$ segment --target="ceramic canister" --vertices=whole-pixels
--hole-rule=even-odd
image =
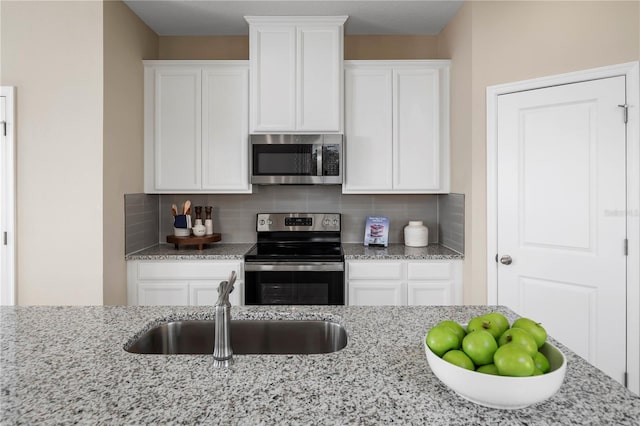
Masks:
[[[409,223],[404,229],[404,238],[406,246],[415,247],[426,247],[428,244],[428,228],[424,226],[423,221],[409,221]]]

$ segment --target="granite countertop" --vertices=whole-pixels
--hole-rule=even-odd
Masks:
[[[176,250],[174,244],[160,244],[126,256],[125,260],[196,260],[201,259],[216,260],[243,259],[245,253],[249,251],[255,243],[216,243],[206,246],[203,250],[182,247]],[[408,247],[400,243],[390,244],[387,248],[377,247],[367,247],[360,243],[342,243],[346,260],[413,260],[436,259],[464,259],[463,255],[438,244],[432,244],[423,248]]]
[[[389,244],[387,248],[381,247],[364,246],[362,243],[344,243],[342,244],[346,260],[413,260],[436,259],[464,259],[463,255],[439,244],[431,244],[426,247],[416,248],[418,247],[408,247],[400,243]]]
[[[462,399],[440,382],[432,373],[425,358],[422,339],[428,329],[445,317],[465,323],[471,317],[497,308],[488,306],[396,307],[232,307],[233,318],[330,319],[342,324],[348,332],[348,345],[336,353],[315,355],[234,355],[235,363],[230,369],[215,369],[210,355],[143,355],[127,353],[122,347],[135,335],[159,320],[173,318],[212,318],[212,307],[139,307],[0,307],[0,411],[2,423],[17,424],[320,424],[528,424],[637,424],[640,417],[640,398],[561,345],[568,362],[567,374],[559,392],[548,400],[528,408],[510,411],[486,408]],[[498,307],[512,321],[515,317],[511,311]]]
[[[183,247],[176,249],[174,244],[160,244],[125,256],[125,260],[196,260],[200,259],[207,260],[223,260],[236,259],[243,260],[245,252],[248,252],[255,243],[215,243],[204,246],[203,251],[193,247]]]

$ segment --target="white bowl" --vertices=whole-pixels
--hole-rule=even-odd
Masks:
[[[205,235],[206,231],[206,227],[203,225],[195,225],[192,229],[194,235],[200,237]]]
[[[189,228],[175,228],[174,226],[174,235],[180,237],[187,237],[191,235],[191,229]]]
[[[427,345],[425,336],[423,342],[425,349],[427,360],[432,371],[442,382],[462,397],[470,401],[483,406],[502,409],[517,409],[541,402],[553,396],[561,387],[566,371],[566,359],[560,350],[547,341],[539,350],[549,359],[550,369],[546,374],[527,377],[516,377],[500,376],[476,372],[459,367],[444,360],[431,351]]]

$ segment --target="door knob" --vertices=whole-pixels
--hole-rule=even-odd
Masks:
[[[512,259],[509,255],[505,255],[500,258],[500,262],[505,265],[509,265],[512,263]]]

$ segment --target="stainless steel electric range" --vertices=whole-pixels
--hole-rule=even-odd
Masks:
[[[245,305],[345,305],[344,267],[344,257],[341,245],[341,215],[336,213],[309,213],[267,214],[257,214],[256,226],[257,234],[257,243],[245,256]]]

